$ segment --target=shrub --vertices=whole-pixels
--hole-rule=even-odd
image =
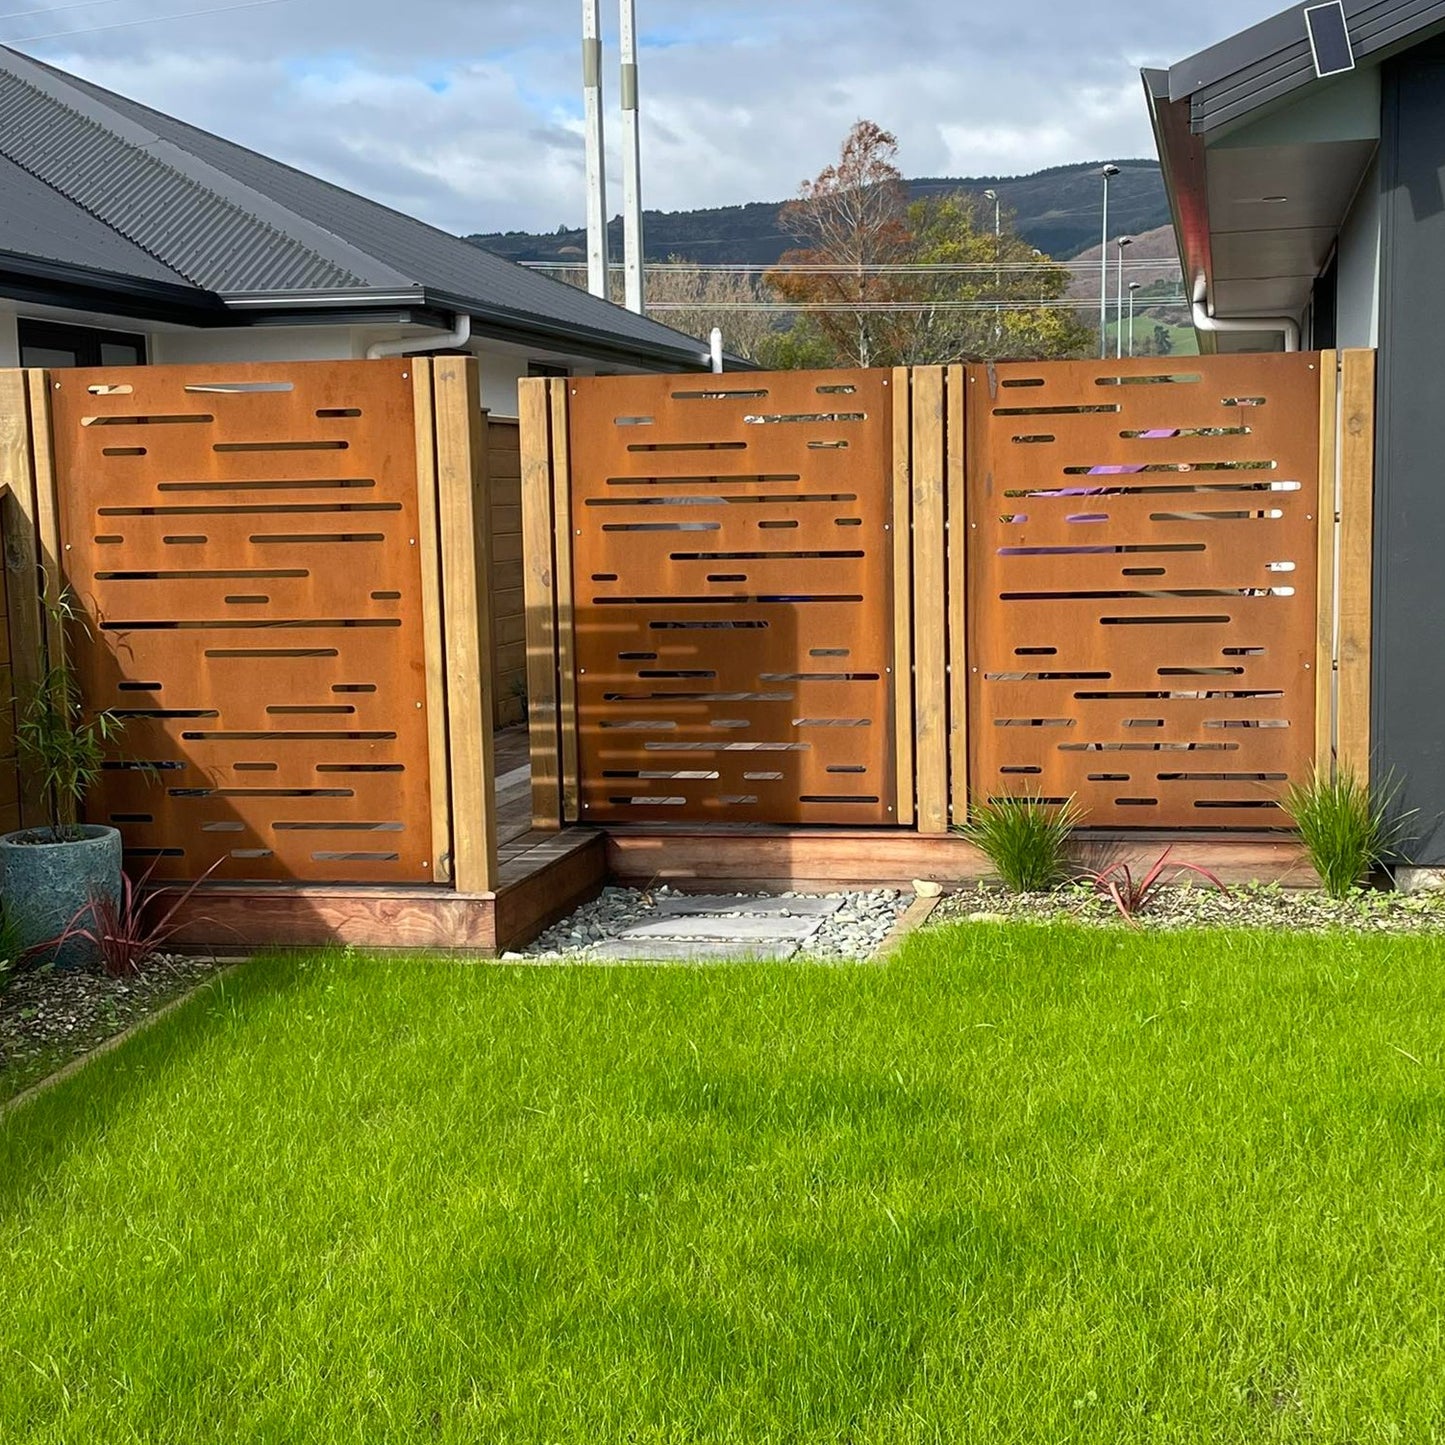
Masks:
[[[1053,887],[1067,875],[1066,850],[1071,835],[1084,816],[1072,796],[1060,805],[1035,798],[1003,797],[975,803],[970,820],[957,830],[987,856],[1005,885],[1014,892],[1039,892]]]
[[[1129,865],[1122,860],[1087,875],[1097,891],[1112,902],[1122,917],[1132,925],[1137,926],[1137,917],[1147,906],[1165,880],[1165,872],[1170,872],[1168,881],[1173,882],[1184,872],[1195,873],[1227,896],[1229,890],[1213,872],[1198,865],[1189,863],[1167,864],[1173,845],[1164,850],[1145,874],[1136,879]]]
[[[1402,814],[1395,809],[1401,785],[1390,777],[1374,791],[1352,773],[1341,770],[1331,777],[1313,773],[1307,781],[1291,785],[1282,799],[1282,806],[1295,825],[1328,894],[1335,898],[1343,898],[1397,851],[1413,811]]]

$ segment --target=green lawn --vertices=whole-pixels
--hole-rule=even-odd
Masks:
[[[258,963],[0,1123],[0,1438],[7,1442],[654,1442],[1418,1442],[1445,1437],[1445,996],[1440,945],[1429,940],[973,926],[921,934],[890,966],[552,969],[323,957]]]

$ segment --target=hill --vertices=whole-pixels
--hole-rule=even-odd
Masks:
[[[1018,233],[1032,245],[1058,259],[1067,259],[1098,243],[1101,231],[1099,162],[1052,168],[1021,177],[923,177],[907,182],[915,198],[951,192],[996,189],[1005,207],[1016,213]],[[663,261],[674,256],[703,263],[770,265],[792,244],[777,223],[781,200],[689,211],[645,213],[646,260]],[[1118,160],[1120,172],[1110,187],[1110,233],[1140,234],[1168,224],[1170,218],[1159,166],[1152,160]],[[585,259],[586,231],[561,227],[552,234],[513,232],[470,235],[466,239],[497,255],[524,262],[577,262]],[[622,255],[621,220],[617,217],[608,228],[614,256]]]

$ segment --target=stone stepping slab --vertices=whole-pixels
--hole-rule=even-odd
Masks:
[[[789,941],[800,942],[810,938],[823,924],[822,916],[777,916],[751,917],[744,915],[719,916],[703,915],[679,915],[671,917],[657,917],[633,925],[619,933],[619,939],[628,941],[656,939],[685,940],[715,940],[740,943]]]
[[[843,898],[813,897],[738,897],[727,895],[674,895],[659,900],[657,910],[659,918],[686,915],[797,917],[826,917],[835,914],[843,904]]]
[[[749,943],[702,939],[686,940],[630,940],[625,937],[590,948],[585,957],[602,961],[631,962],[693,962],[698,963],[764,961],[781,961],[793,957],[799,947],[796,943],[781,941],[762,941]]]

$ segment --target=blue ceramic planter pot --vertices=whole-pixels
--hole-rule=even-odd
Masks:
[[[96,897],[118,900],[121,888],[122,845],[119,831],[108,826],[82,825],[72,831],[80,836],[57,841],[52,828],[27,829],[0,837],[0,894],[6,914],[17,929],[19,948],[29,950],[58,937]],[[97,949],[86,940],[73,938],[62,947],[34,957],[34,961],[75,968],[93,965],[98,959]]]

